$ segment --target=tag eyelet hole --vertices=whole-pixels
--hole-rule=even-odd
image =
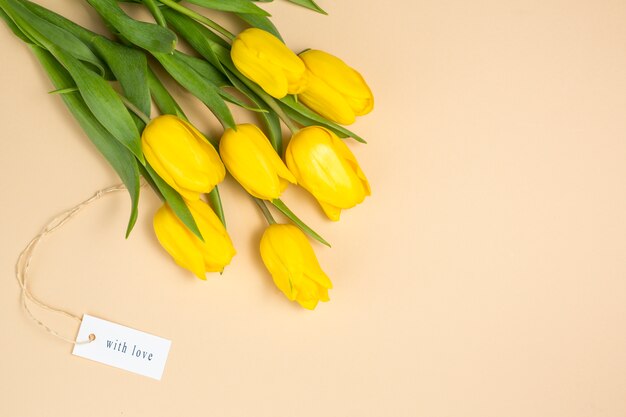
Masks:
[[[92,342],[96,339],[96,335],[92,333],[91,333],[88,338],[90,342]]]

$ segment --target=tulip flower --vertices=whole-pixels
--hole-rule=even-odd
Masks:
[[[350,208],[362,202],[366,196],[371,194],[370,186],[355,157],[346,145],[334,133],[327,129],[319,126],[311,126],[300,130],[292,138],[287,148],[285,157],[288,168],[294,175],[300,185],[311,193],[318,201],[327,216],[334,221],[339,221],[341,210]]]
[[[356,117],[367,114],[373,109],[374,101],[372,93],[366,82],[360,74],[340,59],[323,51],[315,50],[307,50],[299,55],[307,67],[308,79],[307,88],[299,95],[299,99],[310,108],[326,118],[341,124],[347,125],[353,123]]]
[[[282,98],[288,94],[299,94],[306,85],[306,68],[301,59],[280,40],[268,32],[257,28],[249,28],[240,33],[232,43],[231,57],[237,69],[245,76],[256,83],[270,95],[276,98]]]
[[[249,194],[260,199],[271,200],[278,198],[289,182],[296,183],[296,179],[270,144],[269,140],[259,128],[251,124],[237,125],[237,130],[227,129],[221,138],[219,148],[222,159],[227,169]]]
[[[201,240],[185,226],[172,210],[166,202],[156,213],[153,220],[154,229],[157,237],[163,248],[168,252],[178,265],[189,270],[202,280],[206,279],[205,272],[218,272],[223,270],[225,266],[229,264],[236,252],[224,226],[210,207],[201,200],[186,202],[205,241]]]
[[[201,193],[209,193],[225,176],[225,169],[217,152],[204,136],[188,122],[171,115],[163,115],[154,119],[147,125],[142,134],[142,149],[148,162],[162,179],[181,194],[186,200],[198,200]]]
[[[315,308],[319,301],[329,301],[328,290],[332,288],[332,283],[320,266],[313,250],[306,236],[296,226],[285,224],[272,224],[265,230],[260,243],[260,251],[263,262],[271,274],[275,284],[291,301],[296,301],[303,307],[311,310]]]

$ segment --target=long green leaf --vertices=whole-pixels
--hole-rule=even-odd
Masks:
[[[213,113],[225,128],[235,128],[235,122],[230,110],[220,96],[218,87],[214,85],[180,59],[176,54],[172,55],[168,54],[154,53],[152,54],[161,64],[170,75],[180,84],[204,103]]]
[[[145,168],[150,177],[161,193],[165,200],[172,209],[173,211],[188,229],[203,241],[204,240],[190,211],[184,200],[177,191],[176,191],[163,180],[159,176],[147,162]]]
[[[33,42],[15,23],[4,11],[4,10],[0,8],[0,18],[3,19],[9,28],[14,34],[24,42],[28,44],[33,44]]]
[[[83,98],[93,114],[117,140],[125,146],[143,163],[144,159],[141,148],[139,132],[130,114],[113,88],[102,78],[83,66],[80,62],[52,45],[47,48],[72,76]]]
[[[210,9],[229,12],[245,13],[264,16],[268,16],[269,13],[257,6],[250,0],[228,0],[226,1],[222,0],[186,0],[190,3]]]
[[[187,65],[208,80],[217,87],[222,87],[230,85],[229,81],[224,74],[206,61],[186,54],[179,51],[175,51],[174,54],[179,60]]]
[[[228,43],[213,32],[191,18],[173,10],[167,8],[162,11],[169,25],[199,53],[203,57],[216,68],[221,69],[220,61],[213,51],[212,44],[217,44],[225,48],[229,47]]]
[[[312,0],[287,0],[290,2],[301,6],[317,12],[326,15],[328,14]]]
[[[305,233],[326,246],[331,247],[329,243],[317,233],[296,216],[280,199],[275,199],[271,201],[273,205],[287,217],[297,226]]]
[[[210,204],[214,211],[220,219],[225,228],[226,226],[226,221],[224,212],[219,192],[218,187],[219,186],[215,186],[209,194],[209,200]]]
[[[170,53],[174,50],[176,43],[176,37],[174,33],[168,29],[155,24],[138,21],[128,16],[119,6],[116,0],[87,0],[102,17],[107,22],[117,30],[126,39],[135,45],[154,53]]]
[[[256,112],[266,112],[266,109],[251,106],[224,90],[224,87],[229,87],[231,84],[228,78],[221,72],[206,61],[183,53],[175,50],[175,56],[217,87],[219,87],[218,92],[223,99],[245,109]]]
[[[148,80],[151,96],[162,114],[169,114],[174,115],[184,120],[188,120],[183,111],[153,71],[149,66],[148,71]]]
[[[69,93],[60,95],[65,104],[92,142],[117,173],[127,188],[131,198],[131,212],[126,234],[127,238],[136,222],[138,214],[137,209],[140,189],[138,164],[134,156],[111,135],[93,115],[80,95],[76,93]],[[48,74],[54,86],[58,89],[70,89],[74,84],[71,76],[54,58],[51,54],[43,49],[33,45],[31,48]]]
[[[283,109],[289,116],[297,122],[305,126],[316,125],[321,125],[336,133],[341,137],[351,137],[361,143],[367,143],[365,140],[353,132],[335,123],[330,121],[314,112],[299,102],[292,96],[287,96],[279,100]]]
[[[275,36],[281,40],[284,40],[276,27],[267,16],[256,15],[250,14],[240,13],[236,13],[237,16],[245,22],[253,27],[261,29],[273,34]]]
[[[133,104],[147,116],[150,116],[151,101],[150,92],[148,84],[147,65],[147,57],[141,52],[110,41],[103,37],[99,37],[94,40],[93,44],[99,53],[105,60],[118,81],[119,81],[125,96]]]
[[[85,28],[50,10],[43,7],[36,3],[26,0],[22,0],[22,4],[32,12],[38,16],[63,29],[71,33],[78,38],[89,47],[94,38],[102,35],[100,35]]]
[[[104,75],[105,71],[102,63],[84,43],[70,32],[55,25],[33,13],[21,3],[16,0],[5,0],[10,6],[10,12],[4,11],[10,14],[14,21],[21,29],[25,33],[35,36],[29,28],[33,29],[41,36],[76,59],[87,62],[93,65]]]

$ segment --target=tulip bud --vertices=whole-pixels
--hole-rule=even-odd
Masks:
[[[231,57],[238,70],[249,79],[255,82],[270,95],[276,98],[282,98],[288,94],[298,94],[303,90],[306,84],[306,70],[303,61],[280,40],[268,32],[257,28],[249,28],[240,33],[232,43]]]
[[[263,262],[271,274],[275,284],[291,301],[297,301],[302,307],[312,310],[316,307],[319,301],[329,301],[328,290],[332,288],[332,283],[320,266],[313,250],[306,236],[296,226],[284,224],[272,224],[265,230],[260,243],[260,251]]]
[[[236,252],[224,226],[210,207],[201,200],[186,202],[203,237],[204,241],[200,240],[196,235],[187,228],[166,203],[156,212],[153,222],[155,233],[161,245],[172,257],[178,265],[189,270],[202,280],[206,279],[205,272],[218,272],[223,270],[225,266],[229,264]]]
[[[334,133],[327,129],[319,126],[311,126],[302,129],[293,136],[287,148],[285,157],[288,168],[294,175],[300,185],[311,193],[317,200],[328,217],[335,221],[339,220],[342,209],[350,208],[362,202],[366,196],[371,194],[370,186],[355,157],[349,149]]]
[[[373,109],[374,101],[372,93],[361,74],[349,66],[339,58],[319,50],[307,50],[299,55],[307,67],[308,79],[307,89],[299,95],[299,99],[307,106],[326,118],[341,124],[347,125],[353,123],[356,117],[367,114]]]
[[[271,200],[278,198],[289,182],[296,183],[296,179],[285,165],[271,145],[268,139],[257,126],[250,124],[237,125],[237,130],[227,129],[221,138],[219,148],[222,159],[228,170],[232,175],[246,190],[249,194],[260,199]]]
[[[148,162],[161,178],[188,200],[198,200],[201,193],[209,193],[225,176],[225,169],[217,152],[204,136],[188,122],[171,115],[163,115],[154,119],[147,125],[142,134],[142,149]]]

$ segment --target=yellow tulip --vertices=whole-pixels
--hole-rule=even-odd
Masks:
[[[271,274],[276,285],[291,301],[297,301],[302,307],[313,310],[320,301],[329,301],[328,290],[332,288],[331,281],[321,268],[310,244],[303,232],[293,225],[281,224],[273,224],[266,229],[261,239],[260,246],[260,251],[263,262]]]
[[[299,95],[299,99],[306,105],[327,119],[346,125],[353,123],[356,117],[367,114],[373,109],[374,101],[372,93],[366,82],[360,74],[340,59],[323,51],[315,50],[308,50],[299,55],[307,67],[308,79],[307,88]]]
[[[181,194],[186,200],[198,200],[201,193],[209,193],[225,176],[225,169],[217,152],[204,136],[190,124],[172,115],[163,115],[154,119],[147,125],[142,134],[142,149],[147,161],[162,179]]]
[[[189,270],[202,280],[206,279],[205,272],[218,272],[223,270],[225,266],[229,264],[236,252],[224,226],[210,207],[200,199],[195,201],[187,201],[188,206],[197,225],[205,241],[201,240],[187,228],[171,209],[169,205],[165,204],[156,212],[153,221],[155,233],[162,247],[168,252],[178,265]]]
[[[339,220],[341,210],[350,208],[362,202],[366,196],[371,194],[370,186],[355,157],[346,145],[331,131],[319,126],[311,126],[298,131],[292,138],[287,148],[285,157],[287,165],[301,186],[310,192],[317,200],[328,217],[335,221]]]
[[[271,145],[268,139],[259,128],[251,124],[237,125],[237,130],[227,129],[221,138],[219,148],[222,159],[228,170],[239,183],[253,196],[261,199],[270,200],[278,198],[289,182],[296,183],[296,179],[285,165]]]
[[[231,57],[238,70],[249,79],[255,82],[270,95],[276,98],[282,98],[288,94],[299,94],[306,85],[306,69],[303,61],[279,39],[268,32],[257,28],[249,28],[240,33],[232,43]]]

